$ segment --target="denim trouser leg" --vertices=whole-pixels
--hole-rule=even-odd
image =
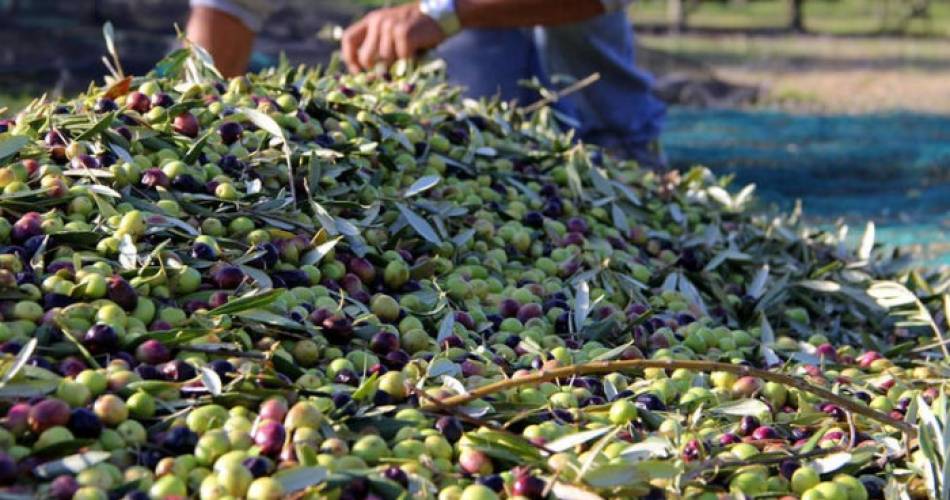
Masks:
[[[615,12],[574,24],[535,28],[536,45],[543,70],[549,75],[567,75],[579,80],[597,72],[602,76],[597,82],[567,98],[573,106],[582,125],[580,136],[586,141],[625,152],[630,156],[637,157],[634,150],[641,149],[659,137],[665,111],[665,105],[651,93],[653,81],[648,73],[636,67],[634,37],[631,25],[623,12]]]
[[[467,95],[477,98],[499,95],[503,100],[517,100],[520,105],[527,105],[539,98],[536,92],[519,85],[520,80],[529,79],[534,76],[541,76],[542,72],[531,31],[518,29],[468,29],[444,42],[436,51],[436,55],[446,61],[448,81],[467,87]]]
[[[559,111],[580,122],[579,137],[585,141],[603,146],[627,157],[654,164],[649,146],[658,137],[665,110],[663,104],[651,94],[652,80],[648,74],[635,67],[633,31],[624,13],[602,15],[584,22],[554,27],[540,27],[533,30],[507,29],[466,30],[445,42],[436,51],[437,56],[446,60],[449,81],[465,86],[472,97],[499,96],[505,100],[516,99],[522,106],[540,99],[536,92],[519,85],[518,81],[537,76],[545,86],[550,86],[548,75],[565,75],[581,79],[595,72],[601,73],[601,80],[555,104]]]

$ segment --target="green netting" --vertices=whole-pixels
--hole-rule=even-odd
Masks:
[[[721,110],[672,109],[663,143],[673,165],[681,168],[703,163],[719,173],[734,173],[739,184],[754,183],[762,200],[787,210],[800,197],[807,213],[820,222],[839,217],[874,220],[880,225],[879,239],[894,244],[923,245],[934,261],[950,263],[950,117],[908,113],[809,116],[774,112]]]

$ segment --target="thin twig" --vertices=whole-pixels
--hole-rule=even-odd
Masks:
[[[543,98],[520,109],[525,113],[531,113],[543,107],[558,101],[589,86],[598,81],[602,77],[598,71],[574,83],[555,93],[551,96]]]
[[[838,395],[826,389],[809,384],[800,378],[739,365],[715,362],[687,360],[654,360],[637,359],[629,360],[594,362],[539,371],[522,377],[492,383],[475,389],[466,394],[453,396],[439,401],[441,407],[460,406],[495,393],[526,385],[535,385],[563,378],[650,368],[673,369],[683,369],[700,372],[724,371],[742,376],[750,376],[796,388],[816,395],[847,410],[894,427],[911,436],[916,436],[917,428],[913,425]]]

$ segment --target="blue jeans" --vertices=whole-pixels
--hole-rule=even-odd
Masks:
[[[449,80],[467,87],[469,96],[478,97],[499,95],[504,100],[517,99],[522,106],[540,99],[537,93],[521,85],[519,81],[536,77],[548,87],[552,76],[563,75],[579,80],[597,72],[602,76],[598,81],[558,102],[556,108],[579,123],[578,136],[584,141],[594,143],[627,157],[650,163],[650,157],[659,154],[651,150],[661,130],[665,113],[665,105],[652,94],[653,78],[647,73],[635,66],[633,29],[623,12],[615,12],[574,24],[528,29],[494,29],[466,30],[445,42],[437,51],[437,55],[447,61]]]

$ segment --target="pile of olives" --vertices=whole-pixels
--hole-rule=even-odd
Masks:
[[[182,48],[142,77],[115,76],[71,100],[38,100],[0,125],[0,480],[4,496],[65,499],[384,498],[495,499],[765,496],[836,500],[882,498],[886,487],[918,497],[928,491],[917,439],[800,389],[728,372],[668,368],[571,377],[507,389],[458,407],[439,402],[495,382],[582,363],[638,359],[717,361],[783,372],[898,419],[915,420],[921,405],[945,405],[941,367],[926,362],[932,332],[890,322],[865,291],[877,280],[898,280],[938,317],[939,273],[898,271],[892,254],[851,249],[834,234],[811,230],[793,215],[772,217],[745,206],[748,191],[733,197],[709,171],[654,172],[576,142],[547,108],[528,114],[508,102],[466,100],[432,67],[399,64],[388,74],[341,75],[335,70],[284,66],[222,81],[198,54]]]

